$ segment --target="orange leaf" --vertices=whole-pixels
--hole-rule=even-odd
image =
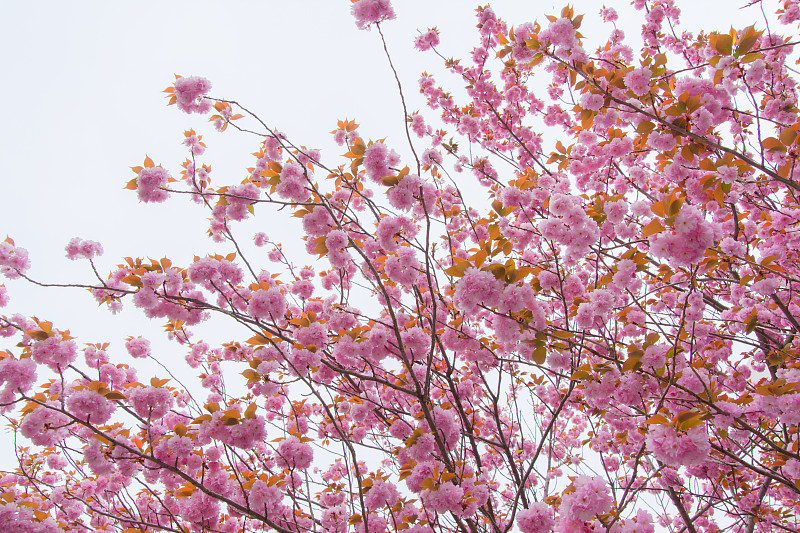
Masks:
[[[642,237],[648,237],[651,235],[659,233],[665,230],[664,226],[656,219],[654,219],[644,227],[642,231]]]
[[[733,44],[733,37],[728,34],[711,34],[709,37],[711,45],[719,54],[727,56],[731,54],[733,50],[732,46]]]
[[[117,391],[110,391],[105,394],[106,399],[111,400],[123,400],[127,399],[126,396],[121,393]]]
[[[795,142],[797,135],[797,131],[793,128],[785,128],[781,133],[779,137],[782,144],[786,146],[791,146]]]
[[[656,415],[646,420],[645,424],[653,424],[664,425],[669,424],[669,420],[665,417],[662,415]]]

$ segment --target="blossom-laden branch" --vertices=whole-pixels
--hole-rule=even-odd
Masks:
[[[640,60],[617,29],[591,54],[584,47],[580,16],[568,7],[546,22],[508,27],[488,6],[478,9],[479,42],[467,61],[443,59],[438,29],[422,32],[414,46],[438,54],[467,87],[463,103],[423,73],[419,90],[434,114],[412,112],[381,27],[396,16],[389,0],[354,0],[351,7],[359,29],[375,28],[397,84],[412,162],[408,167],[386,141],[364,139],[355,120],[339,121],[332,137],[346,152],[337,164],[272,128],[248,107],[211,96],[211,83],[200,77],[179,77],[165,93],[182,112],[207,114],[218,131],[235,130],[258,139],[254,158],[242,183],[214,185],[202,135],[190,129],[183,136],[189,155],[178,175],[146,158],[127,185],[146,204],[187,196],[209,213],[208,236],[230,247],[230,253],[197,256],[189,265],[127,257],[107,276],[100,275],[101,244],[76,238],[66,248],[68,258],[88,261],[97,282],[55,284],[34,280],[27,251],[8,239],[0,245],[0,273],[51,290],[82,287],[114,312],[127,302],[162,321],[201,379],[192,383],[144,337],[128,337],[122,354],[106,343],[79,346],[68,332],[41,318],[0,316],[0,333],[11,342],[0,354],[0,404],[18,438],[18,469],[0,476],[0,526],[25,531],[215,531],[477,533],[573,531],[652,532],[657,528],[689,532],[798,530],[800,391],[798,304],[800,213],[795,172],[800,140],[795,72],[789,62],[796,40],[752,27],[720,33],[678,34],[679,11],[673,0],[634,1],[644,15]],[[238,222],[263,215],[273,223],[285,215],[300,219],[309,266],[298,267],[280,243],[259,232],[251,237],[260,254],[239,236]],[[231,340],[217,347],[193,338],[212,317],[230,324]],[[135,360],[153,360],[171,377],[140,379]],[[777,18],[786,24],[800,19],[797,1],[784,0]],[[600,17],[614,24],[617,12],[603,7]],[[0,306],[10,305],[5,287],[0,285]]]

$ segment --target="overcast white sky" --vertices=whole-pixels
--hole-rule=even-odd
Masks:
[[[350,15],[348,0],[140,2],[76,1],[72,2],[4,0],[0,2],[0,50],[4,82],[0,86],[3,126],[0,132],[0,178],[3,200],[0,215],[0,234],[8,234],[30,251],[35,276],[68,280],[84,269],[63,259],[63,246],[74,236],[101,241],[106,249],[105,262],[111,267],[121,255],[162,255],[182,250],[185,259],[205,250],[203,213],[176,199],[164,205],[139,205],[134,193],[121,188],[133,176],[128,167],[141,163],[146,153],[176,174],[185,155],[181,142],[183,130],[194,126],[210,146],[205,159],[213,165],[215,182],[239,183],[256,142],[240,135],[216,134],[203,117],[182,115],[175,107],[166,107],[162,91],[176,74],[205,76],[213,82],[213,95],[242,101],[269,123],[306,146],[331,147],[329,134],[339,118],[355,118],[368,138],[383,138],[402,152],[401,114],[395,89],[374,31],[358,31]],[[405,0],[393,2],[399,19],[383,25],[412,109],[422,109],[415,84],[422,70],[437,70],[437,57],[413,51],[412,41],[417,31],[436,25],[442,32],[442,53],[463,58],[475,43],[474,2],[462,0]],[[732,8],[734,1],[680,2],[684,22],[689,28],[742,26],[755,22],[747,14]],[[515,25],[559,11],[561,3],[503,0],[491,2],[497,14]],[[596,15],[603,2],[587,0],[576,2],[576,11],[587,13],[582,32],[588,36],[610,30]],[[614,2],[623,18],[619,25],[635,38],[642,23],[627,1]],[[40,314],[25,299],[15,298],[13,307]],[[330,159],[339,153],[331,148],[324,152]]]
[[[366,138],[383,138],[403,154],[402,110],[375,31],[357,31],[347,0],[243,1],[38,1],[0,0],[0,34],[2,126],[0,133],[0,240],[8,235],[30,251],[33,277],[48,281],[90,280],[85,262],[73,263],[64,258],[64,246],[74,236],[100,241],[107,251],[98,264],[104,274],[124,256],[170,257],[184,265],[194,256],[218,249],[205,238],[207,213],[177,197],[164,204],[144,205],[123,184],[134,176],[128,167],[140,164],[146,154],[176,175],[186,154],[181,144],[184,129],[195,128],[209,146],[203,161],[210,163],[215,184],[240,182],[252,160],[256,140],[231,132],[217,134],[204,117],[182,115],[175,107],[168,107],[161,91],[173,81],[173,74],[206,76],[213,84],[212,96],[239,100],[299,144],[326,149],[322,154],[335,163],[339,153],[328,134],[341,118],[357,119]],[[383,26],[412,110],[424,108],[416,93],[419,73],[439,69],[437,57],[412,50],[416,33],[435,25],[441,30],[441,50],[446,56],[465,57],[476,41],[473,0],[395,0],[398,19]],[[57,328],[70,329],[81,343],[111,341],[121,351],[123,337],[143,333],[157,337],[161,321],[150,323],[134,311],[112,318],[81,291],[36,290],[22,283],[6,281],[12,301],[2,312],[19,312],[54,321]],[[758,12],[734,9],[740,2],[716,0],[680,2],[687,28],[725,29],[755,23]],[[491,2],[499,16],[514,25],[559,12],[562,3],[502,0]],[[605,36],[611,29],[597,17],[602,1],[575,1],[576,11],[586,13],[583,34]],[[631,38],[637,36],[642,22],[626,1],[610,1],[621,13],[620,25]],[[260,218],[258,228],[276,239],[289,239],[268,219]]]

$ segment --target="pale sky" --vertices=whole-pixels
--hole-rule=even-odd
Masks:
[[[63,248],[73,236],[100,241],[107,252],[97,263],[103,276],[126,256],[169,257],[186,267],[192,256],[222,250],[205,237],[207,213],[182,198],[173,198],[164,204],[139,204],[135,192],[122,189],[146,154],[177,176],[187,152],[181,144],[184,129],[195,128],[210,147],[201,161],[211,164],[214,184],[237,184],[245,177],[257,140],[231,131],[218,135],[204,117],[188,116],[167,105],[162,91],[178,74],[204,76],[213,83],[212,96],[239,100],[297,143],[323,149],[323,159],[338,166],[340,153],[329,134],[338,119],[357,119],[364,138],[383,139],[401,154],[407,154],[398,95],[375,31],[358,31],[347,0],[243,1],[39,1],[1,0],[0,5],[0,56],[2,60],[0,154],[1,205],[0,240],[8,235],[30,252],[33,278],[51,282],[91,281],[87,263],[67,261]],[[474,14],[478,2],[455,0],[394,0],[397,19],[383,26],[412,111],[425,109],[416,85],[421,71],[441,71],[437,56],[412,50],[416,33],[436,25],[441,33],[441,51],[445,56],[466,57],[477,41]],[[97,307],[90,295],[78,290],[38,290],[20,282],[4,280],[12,300],[3,313],[19,312],[53,321],[58,328],[71,330],[81,344],[108,341],[120,351],[124,336],[143,334],[156,341],[161,335],[161,321],[147,321],[132,306],[118,318]],[[726,29],[756,23],[758,11],[739,12],[731,1],[680,1],[686,28]],[[490,2],[499,16],[514,25],[560,12],[561,3],[503,0]],[[602,1],[573,1],[576,11],[587,14],[582,31],[595,44],[612,30],[597,17]],[[610,1],[620,12],[619,26],[636,39],[642,18],[626,1]],[[276,239],[292,240],[262,210],[255,227]],[[174,356],[180,358],[184,349],[167,344]]]

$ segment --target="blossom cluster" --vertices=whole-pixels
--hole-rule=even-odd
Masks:
[[[390,0],[355,0],[351,8],[352,13],[356,20],[356,24],[360,29],[364,29],[370,25],[395,18],[395,14],[390,2]]]
[[[80,258],[90,259],[103,254],[103,249],[101,244],[95,241],[85,240],[76,237],[76,238],[71,239],[66,248],[67,257],[72,260],[76,260]]]
[[[177,105],[180,110],[189,113],[207,113],[211,107],[210,101],[205,97],[211,89],[211,84],[206,78],[194,76],[188,77],[178,77],[175,82],[174,87],[174,95],[177,100]]]
[[[148,318],[159,319],[178,356],[148,335],[84,344],[42,318],[0,315],[0,408],[23,443],[18,471],[0,474],[0,529],[31,523],[35,530],[248,530],[435,533],[454,528],[475,531],[655,533],[656,528],[696,532],[797,530],[800,327],[796,280],[800,274],[800,209],[797,205],[798,102],[790,39],[759,28],[682,33],[676,0],[633,1],[641,15],[641,50],[615,25],[597,51],[584,50],[583,19],[569,6],[542,22],[508,25],[488,6],[477,8],[477,44],[465,59],[445,59],[442,67],[463,84],[464,91],[438,85],[436,72],[421,75],[418,88],[433,114],[406,108],[402,121],[413,157],[407,161],[384,140],[369,140],[354,120],[339,121],[332,135],[344,153],[341,162],[299,143],[232,101],[211,100],[208,79],[180,76],[166,92],[184,113],[219,112],[209,119],[220,129],[242,118],[241,134],[255,134],[255,150],[238,183],[212,183],[209,165],[195,161],[207,148],[193,129],[183,133],[188,156],[177,180],[147,157],[129,184],[143,203],[188,197],[207,213],[216,252],[185,260],[126,258],[103,279],[94,267],[102,245],[75,237],[66,247],[68,259],[89,259],[99,282],[78,285],[116,313],[128,300]],[[359,29],[381,25],[371,36],[392,56],[382,25],[396,16],[389,0],[354,0],[349,5]],[[28,252],[9,239],[0,244],[0,271],[48,287],[30,274]],[[414,48],[439,57],[440,34],[434,27],[414,38]],[[800,17],[797,0],[784,0],[778,19],[791,22]],[[280,242],[292,222],[298,221],[300,250]],[[602,7],[600,19],[621,25],[616,9]],[[9,306],[7,289],[0,284],[0,306]]]

